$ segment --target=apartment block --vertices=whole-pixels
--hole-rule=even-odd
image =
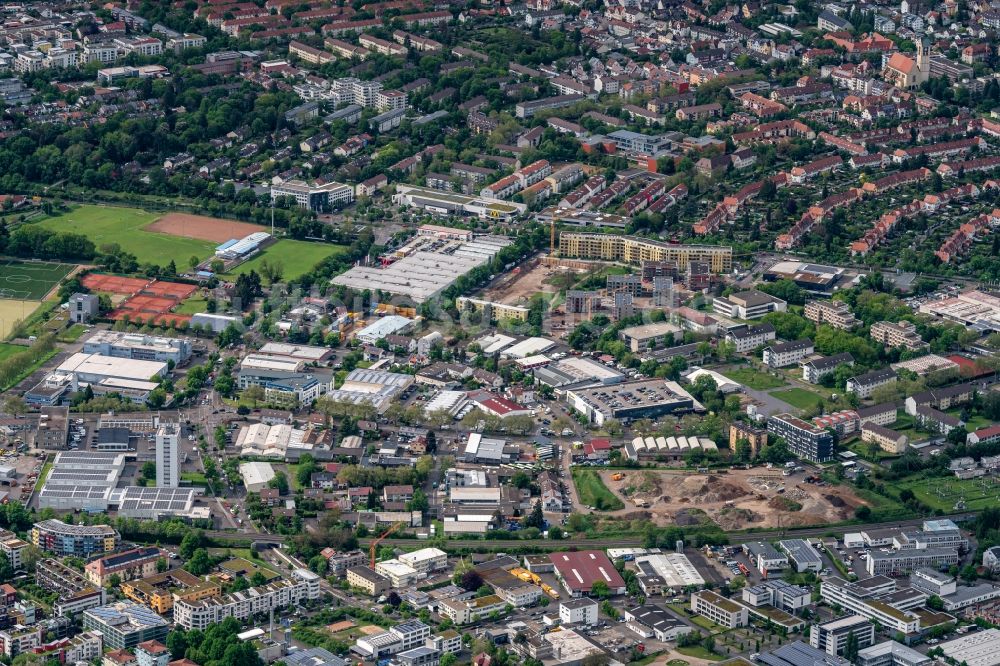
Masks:
[[[677,245],[638,237],[575,232],[561,232],[559,239],[560,256],[625,262],[640,265],[646,261],[663,261],[674,262],[679,270],[686,270],[691,261],[700,261],[707,262],[712,272],[718,273],[729,272],[732,268],[732,246]]]
[[[292,572],[293,579],[289,580],[280,580],[246,590],[208,599],[194,600],[180,600],[174,604],[174,623],[186,629],[203,629],[228,617],[233,617],[242,620],[259,613],[267,613],[273,610],[299,604],[306,600],[320,598],[319,577],[308,570],[297,569]]]
[[[695,592],[691,596],[691,611],[705,617],[719,625],[729,628],[734,628],[746,626],[748,622],[748,609],[741,604],[721,596],[714,592],[704,590]]]
[[[834,447],[834,439],[832,434],[826,430],[790,414],[784,413],[769,417],[767,427],[770,435],[782,438],[792,453],[798,457],[815,462],[825,462],[833,459]]]
[[[901,347],[913,351],[921,350],[929,346],[921,338],[912,322],[904,321],[896,323],[881,321],[873,324],[870,330],[870,337],[875,341],[892,348]]]
[[[847,303],[840,301],[826,300],[814,300],[806,303],[804,307],[804,316],[817,324],[825,324],[841,330],[851,330],[860,323],[851,311]]]
[[[768,347],[763,350],[763,363],[772,368],[780,368],[795,365],[814,352],[814,346],[812,341],[808,339],[779,343]]]

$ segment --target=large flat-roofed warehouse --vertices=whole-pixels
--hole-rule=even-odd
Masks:
[[[337,389],[329,391],[326,395],[333,401],[357,404],[370,404],[381,413],[387,409],[395,397],[413,383],[414,379],[412,375],[365,369],[356,369],[347,375],[342,385]]]
[[[628,419],[653,418],[667,414],[690,411],[701,407],[688,393],[675,382],[652,379],[586,389],[575,389],[567,392],[567,403],[588,417],[591,422],[600,426],[610,419]]]
[[[522,203],[484,199],[476,196],[470,196],[424,187],[401,184],[396,187],[396,193],[393,198],[394,203],[426,210],[431,213],[444,214],[472,215],[483,219],[498,220],[509,220],[527,211],[527,206]]]
[[[637,264],[647,261],[668,261],[675,262],[679,270],[686,270],[690,261],[708,262],[711,272],[721,273],[730,271],[732,267],[733,248],[729,246],[677,245],[638,237],[578,232],[561,232],[559,240],[560,257],[588,259],[599,259]]]
[[[549,556],[558,578],[570,594],[575,597],[589,594],[594,584],[599,581],[604,582],[612,595],[624,594],[626,585],[624,581],[609,559],[603,552],[594,550],[554,553]]]
[[[166,376],[168,369],[168,363],[160,361],[130,359],[104,356],[97,354],[75,353],[59,365],[55,372],[71,375],[75,389],[78,382],[91,383],[100,383],[106,379],[140,382],[148,382],[155,376]]]
[[[536,368],[532,371],[536,380],[553,388],[574,387],[617,384],[623,381],[624,375],[606,365],[587,358],[572,356],[560,360],[543,367]]]
[[[965,664],[969,666],[997,666],[1000,662],[1000,630],[993,628],[980,631],[943,643],[939,646],[946,657],[954,663]]]
[[[116,486],[125,466],[125,454],[114,452],[77,451],[59,453],[39,495],[39,507],[65,510],[86,510],[107,511],[111,490]]]
[[[422,303],[438,296],[461,276],[486,263],[504,247],[510,244],[510,240],[499,237],[483,237],[467,242],[419,237],[418,241],[398,250],[393,255],[401,257],[384,268],[365,266],[357,266],[334,278],[331,283],[345,286],[359,291],[378,290],[395,295],[404,296],[416,303]]]
[[[646,576],[658,576],[663,579],[664,586],[675,589],[690,586],[702,587],[705,583],[704,578],[686,556],[681,553],[669,553],[665,554],[653,554],[636,557],[635,562],[638,569]]]

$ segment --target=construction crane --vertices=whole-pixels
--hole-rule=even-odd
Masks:
[[[374,570],[376,563],[376,553],[378,545],[391,534],[404,527],[404,523],[400,522],[397,522],[390,527],[371,543],[370,548],[370,567]]]

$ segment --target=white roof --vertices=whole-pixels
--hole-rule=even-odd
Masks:
[[[406,329],[414,320],[398,315],[389,315],[375,321],[355,333],[356,337],[364,339],[380,339]]]
[[[275,477],[275,473],[271,464],[264,462],[247,462],[240,464],[239,469],[240,473],[243,478],[246,485],[251,486],[266,484]]]
[[[141,360],[102,356],[98,354],[75,353],[64,361],[55,370],[62,373],[74,373],[84,376],[85,382],[90,377],[109,377],[142,381],[148,381],[155,375],[164,376],[169,368],[165,362]]]
[[[514,343],[516,338],[498,333],[496,334],[487,336],[482,338],[477,341],[484,354],[489,355],[499,351]]]
[[[531,337],[517,343],[501,352],[502,356],[510,358],[522,358],[533,355],[540,354],[556,344],[555,342],[541,337]]]

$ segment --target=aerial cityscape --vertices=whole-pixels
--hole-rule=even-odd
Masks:
[[[0,7],[0,663],[9,666],[1000,666],[1000,0],[523,0],[13,0]]]

